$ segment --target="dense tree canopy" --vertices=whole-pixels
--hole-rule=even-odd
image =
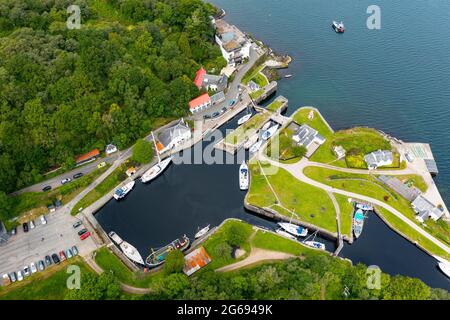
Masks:
[[[123,148],[148,133],[158,118],[180,117],[188,112],[187,102],[198,94],[198,89],[191,83],[196,70],[201,64],[210,69],[218,70],[224,65],[219,50],[213,43],[214,30],[208,17],[215,12],[212,6],[199,0],[112,0],[106,1],[84,0],[0,0],[0,191],[9,192],[40,180],[43,173],[56,166],[72,167],[74,156],[96,147],[101,148],[111,142]],[[72,4],[79,4],[82,13],[80,29],[69,30],[66,26],[67,15],[66,8]]]

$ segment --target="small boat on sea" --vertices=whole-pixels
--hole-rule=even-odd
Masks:
[[[322,242],[312,241],[304,241],[303,243],[313,248],[320,249],[320,250],[324,250],[326,249],[325,244],[321,243]]]
[[[155,267],[163,264],[167,256],[171,251],[175,250],[179,250],[184,251],[189,247],[190,241],[188,237],[185,234],[184,236],[173,241],[169,244],[155,251],[152,250],[152,253],[145,260],[146,264],[150,267]]]
[[[439,262],[438,265],[441,270],[446,276],[450,278],[450,264],[448,263],[443,262]]]
[[[194,239],[197,239],[203,237],[210,229],[210,225],[207,225],[207,226],[203,228],[196,233],[194,237],[196,238]]]
[[[359,209],[355,212],[353,220],[353,232],[356,238],[357,238],[361,235],[364,223],[364,217],[365,219],[364,212],[363,213],[362,209]]]
[[[249,186],[249,176],[248,167],[244,160],[239,169],[239,178],[240,190],[247,190]]]
[[[286,238],[293,240],[297,240],[297,238],[289,233],[285,231],[280,228],[276,230],[276,233]]]
[[[332,26],[336,33],[344,33],[345,29],[344,24],[341,22],[339,23],[335,21],[333,21],[332,24]]]
[[[136,248],[127,242],[122,240],[115,232],[111,231],[108,235],[113,241],[131,261],[135,262],[139,264],[144,265],[144,262],[142,257]]]
[[[295,236],[299,236],[303,237],[307,236],[308,232],[308,229],[291,223],[281,222],[279,222],[278,225],[283,229],[289,233]]]
[[[280,125],[276,124],[265,131],[263,132],[262,137],[263,140],[267,140],[275,133],[279,126]]]
[[[141,180],[144,184],[154,179],[160,175],[168,166],[172,160],[172,156],[167,158],[159,162],[148,170],[142,175]]]
[[[241,125],[249,120],[252,116],[252,114],[250,113],[248,114],[247,114],[240,118],[237,123],[239,124],[237,125]]]
[[[264,141],[260,140],[258,141],[250,147],[249,152],[252,153],[256,153],[260,148],[263,142]]]
[[[356,206],[359,209],[366,211],[372,211],[373,209],[373,207],[367,204],[361,203],[357,203]]]
[[[116,190],[115,194],[112,196],[117,200],[119,200],[124,198],[133,188],[135,184],[135,182],[134,180],[128,183],[124,186]]]
[[[288,78],[292,77],[292,75],[290,74],[288,74],[283,77]]]

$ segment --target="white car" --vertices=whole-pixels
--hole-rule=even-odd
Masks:
[[[61,183],[63,185],[70,182],[72,180],[70,178],[66,178],[62,180]]]
[[[40,220],[43,225],[47,224],[47,221],[44,215],[42,215],[41,217],[40,215]]]
[[[32,220],[31,219],[29,223],[30,229],[34,229],[35,227],[34,221]]]
[[[32,274],[37,272],[37,268],[35,263],[33,261],[30,265],[31,272]]]
[[[31,269],[27,266],[24,266],[23,270],[24,276],[28,276],[31,275],[30,270]]]
[[[20,269],[17,273],[17,279],[18,281],[22,281],[24,278],[21,270]]]

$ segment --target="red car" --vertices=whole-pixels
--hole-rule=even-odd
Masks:
[[[90,236],[90,232],[88,231],[84,233],[80,236],[81,241],[82,240],[84,240]]]
[[[62,261],[66,260],[66,256],[64,252],[65,251],[60,251],[59,256],[60,256],[60,260]]]

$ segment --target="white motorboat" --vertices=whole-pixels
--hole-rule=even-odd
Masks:
[[[292,75],[290,74],[288,74],[283,77],[288,78],[292,77]]]
[[[293,240],[297,240],[296,237],[285,231],[280,228],[276,230],[276,233],[286,238]]]
[[[142,175],[141,180],[144,184],[154,179],[160,175],[170,163],[172,161],[172,157],[168,157],[155,165],[148,170]]]
[[[124,241],[113,231],[112,231],[107,235],[111,238],[115,244],[119,245]]]
[[[266,123],[265,123],[261,130],[263,131],[261,132],[265,131],[270,127],[271,123],[270,121]]]
[[[241,125],[249,120],[252,116],[252,114],[250,113],[248,114],[247,114],[240,118],[237,123],[239,124],[237,125]]]
[[[239,169],[239,176],[240,190],[247,190],[249,186],[249,176],[248,167],[244,160]]]
[[[443,262],[439,262],[438,265],[441,270],[446,276],[450,278],[450,264],[448,263]]]
[[[277,130],[279,126],[278,124],[277,124],[264,131],[262,135],[262,139],[267,140],[271,137],[273,136],[273,135]]]
[[[136,248],[127,242],[125,241],[123,241],[119,246],[125,255],[131,260],[139,264],[144,265],[144,261],[142,257]]]
[[[260,148],[263,142],[264,141],[260,140],[258,141],[250,147],[249,152],[252,153],[256,153]]]
[[[335,21],[333,21],[332,24],[332,26],[336,33],[344,33],[345,29],[344,24],[341,22],[339,23]]]
[[[304,237],[308,234],[308,229],[291,223],[281,222],[279,222],[278,225],[283,229],[289,233],[295,236],[299,236]]]
[[[125,197],[133,188],[135,184],[135,182],[134,180],[128,183],[124,186],[116,190],[115,194],[112,196],[117,200],[119,200]]]
[[[203,237],[210,229],[210,225],[207,225],[207,226],[203,228],[196,233],[194,237],[196,238],[194,239],[197,239]]]
[[[357,203],[356,206],[359,209],[366,211],[372,211],[373,209],[374,208],[370,205],[362,203]]]
[[[303,243],[313,248],[321,250],[325,250],[326,249],[325,244],[321,243],[322,242],[312,241],[304,241]]]

